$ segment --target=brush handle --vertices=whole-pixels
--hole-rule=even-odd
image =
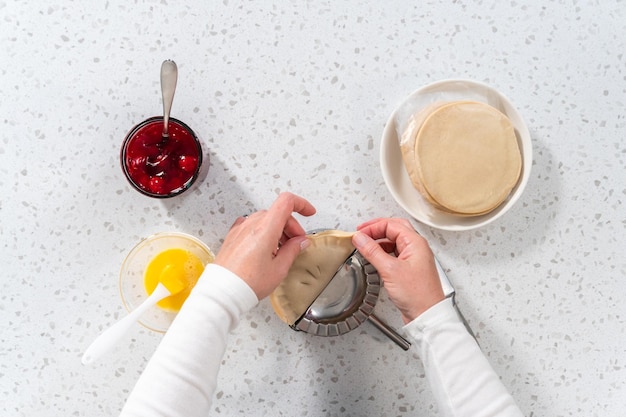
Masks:
[[[132,311],[125,317],[113,325],[98,336],[87,349],[84,354],[81,361],[85,365],[90,364],[97,360],[110,350],[128,331],[140,317],[144,313],[162,299],[170,295],[170,291],[165,287],[160,282],[152,293],[142,304]]]

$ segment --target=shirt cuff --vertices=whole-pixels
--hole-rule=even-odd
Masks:
[[[226,299],[230,300],[237,305],[240,313],[242,314],[247,312],[257,305],[259,301],[256,295],[249,285],[237,275],[226,268],[216,264],[212,263],[206,266],[200,278],[194,287],[193,292],[201,294],[222,293],[226,295]]]
[[[446,322],[456,322],[460,321],[457,313],[454,307],[452,297],[448,297],[434,305],[403,327],[403,330],[412,337],[416,338],[427,329],[434,327]]]

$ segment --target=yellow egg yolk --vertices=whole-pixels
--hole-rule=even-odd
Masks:
[[[182,249],[168,249],[156,255],[150,262],[145,270],[144,279],[144,284],[147,294],[151,294],[154,290],[159,282],[169,289],[176,288],[180,288],[181,284],[184,284],[184,289],[177,293],[167,297],[158,302],[156,305],[165,310],[178,312],[204,270],[204,265],[200,259],[189,251]]]

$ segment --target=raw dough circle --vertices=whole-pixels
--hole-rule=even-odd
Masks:
[[[508,118],[496,109],[486,104],[468,101],[458,101],[439,106],[424,120],[415,137],[415,163],[421,187],[418,187],[429,201],[433,202],[443,210],[464,215],[479,215],[484,214],[498,207],[506,198],[519,179],[522,164],[520,151],[513,126]]]

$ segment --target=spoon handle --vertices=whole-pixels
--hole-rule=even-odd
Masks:
[[[113,325],[98,336],[87,349],[84,354],[81,361],[84,365],[91,364],[110,350],[129,330],[143,313],[162,299],[170,295],[170,292],[160,282],[152,293],[142,304],[132,311],[125,317]]]
[[[172,105],[177,82],[178,72],[176,63],[171,60],[166,60],[162,63],[160,76],[163,104],[163,123],[164,123],[162,136],[166,139],[169,135],[168,130],[170,113]]]

